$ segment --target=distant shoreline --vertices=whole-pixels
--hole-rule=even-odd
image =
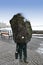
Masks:
[[[43,34],[43,30],[34,30],[33,29],[32,34]]]

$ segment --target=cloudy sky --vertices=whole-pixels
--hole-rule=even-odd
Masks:
[[[0,22],[3,22],[9,24],[9,21],[12,17],[14,15],[17,13],[22,13],[25,18],[29,20],[30,20],[32,28],[35,29],[43,29],[43,0],[0,0]]]

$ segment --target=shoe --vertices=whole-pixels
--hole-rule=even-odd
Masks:
[[[28,63],[28,61],[23,61],[26,63]]]

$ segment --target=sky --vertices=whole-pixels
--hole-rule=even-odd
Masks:
[[[9,22],[10,20],[13,16],[14,15],[18,13],[22,13],[23,16],[30,21],[31,25],[33,30],[37,30],[35,29],[39,30],[37,29],[43,30],[43,0],[0,0],[0,22],[3,22],[7,24],[7,25],[11,24]]]

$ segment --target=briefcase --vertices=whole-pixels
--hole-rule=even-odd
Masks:
[[[15,52],[15,59],[18,59],[18,52]]]

